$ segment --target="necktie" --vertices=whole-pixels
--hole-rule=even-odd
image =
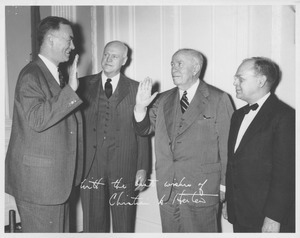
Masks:
[[[188,99],[186,95],[188,94],[186,93],[188,92],[184,91],[183,95],[180,101],[181,106],[181,110],[183,114],[187,109],[189,105]]]
[[[105,93],[108,99],[111,97],[112,93],[112,84],[109,82],[113,81],[109,78],[108,78],[105,84]]]
[[[66,83],[64,79],[63,75],[60,69],[58,67],[58,73],[60,85],[61,89],[62,88],[66,85]]]
[[[249,110],[251,110],[255,111],[258,107],[258,104],[256,103],[250,106],[249,103],[244,109],[244,113],[247,114],[251,111]]]

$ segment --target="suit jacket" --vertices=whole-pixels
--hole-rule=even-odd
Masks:
[[[189,200],[189,204],[193,206],[209,206],[219,202],[219,194],[220,184],[225,185],[225,173],[227,161],[227,142],[231,115],[233,111],[233,107],[227,94],[201,81],[200,82],[197,91],[188,108],[178,125],[175,120],[179,102],[179,90],[177,87],[161,94],[150,109],[144,120],[138,123],[134,120],[134,125],[137,132],[142,135],[149,134],[155,132],[156,175],[158,196],[159,202],[168,201],[172,190],[175,189],[178,194],[177,198],[183,198]],[[180,193],[193,194],[181,197]]]
[[[39,58],[35,61],[30,63],[22,69],[19,75],[15,91],[14,106],[11,136],[5,162],[5,185],[6,192],[12,195],[17,199],[37,204],[47,205],[62,204],[67,200],[74,184],[74,180],[76,165],[78,170],[77,176],[77,184],[79,184],[82,170],[82,157],[83,153],[82,138],[82,120],[81,113],[75,110],[82,102],[75,92],[67,85],[62,90],[42,60]]]
[[[117,103],[115,108],[117,117],[115,121],[111,121],[115,140],[115,144],[114,148],[115,152],[113,158],[109,158],[109,173],[112,179],[122,179],[123,183],[134,182],[137,170],[143,169],[147,171],[149,166],[149,159],[150,155],[149,146],[149,139],[140,137],[136,135],[132,125],[133,110],[138,86],[138,82],[130,79],[121,74],[116,91],[118,91]],[[103,141],[103,138],[97,138],[97,130],[102,130],[98,127],[101,114],[97,113],[99,108],[98,104],[99,100],[98,90],[103,93],[101,73],[93,75],[87,76],[80,79],[80,89],[79,93],[83,100],[82,109],[84,121],[85,147],[85,159],[84,178],[87,177],[95,159],[96,147],[95,145],[101,145]]]
[[[233,223],[237,222],[242,225],[253,226],[262,226],[264,218],[268,217],[283,224],[290,223],[294,221],[295,197],[295,111],[279,100],[272,93],[262,106],[260,110],[246,131],[235,153],[234,148],[239,128],[244,117],[243,108],[239,109],[232,116],[228,147],[229,157],[226,180],[226,196],[229,221]]]

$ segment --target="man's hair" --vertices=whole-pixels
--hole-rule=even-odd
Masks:
[[[184,49],[180,49],[174,53],[174,55],[180,52],[181,53],[185,53],[189,55],[202,67],[204,59],[202,53],[196,50],[188,48],[182,48]]]
[[[123,56],[124,58],[128,56],[128,46],[124,43],[120,41],[114,40],[115,41],[111,41],[106,44],[104,48],[104,51],[106,47],[112,44],[116,43],[122,45],[124,48],[124,55]]]
[[[40,47],[44,41],[44,38],[46,34],[47,34],[49,30],[59,30],[60,26],[60,24],[63,24],[68,25],[72,27],[72,26],[71,22],[64,18],[60,17],[53,16],[49,16],[45,18],[39,23],[37,30],[37,37],[39,45]]]
[[[274,62],[270,59],[263,57],[253,57],[248,59],[248,60],[252,60],[254,61],[253,66],[254,64],[254,70],[257,75],[262,75],[266,76],[268,82],[270,86],[271,87],[276,84],[278,83],[280,75],[279,70],[279,68],[275,62]]]

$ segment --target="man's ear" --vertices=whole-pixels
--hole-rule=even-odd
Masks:
[[[267,82],[267,77],[265,75],[261,75],[259,78],[259,85],[261,88],[264,87]]]
[[[197,75],[200,70],[201,66],[199,64],[195,64],[194,67],[193,75]]]
[[[124,66],[126,64],[128,57],[124,57],[122,66]]]
[[[54,37],[50,34],[47,35],[45,40],[48,45],[53,46],[54,42]]]

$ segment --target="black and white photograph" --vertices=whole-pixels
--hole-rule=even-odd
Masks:
[[[147,0],[51,1],[5,1],[0,6],[1,11],[2,91],[2,176],[2,237],[156,237],[168,238],[185,236],[194,237],[299,237],[299,164],[296,159],[298,154],[299,118],[298,114],[300,63],[300,0],[246,0],[242,1],[170,0]]]

